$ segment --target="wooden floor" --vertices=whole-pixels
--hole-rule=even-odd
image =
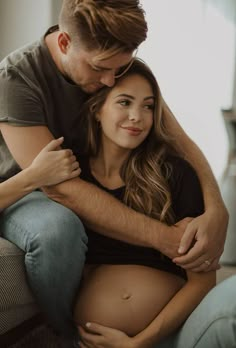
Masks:
[[[217,271],[217,282],[219,282],[235,274],[236,274],[236,264],[235,266],[221,265],[221,269]]]

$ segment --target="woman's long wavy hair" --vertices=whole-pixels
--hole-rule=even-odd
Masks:
[[[130,207],[149,216],[159,220],[168,224],[172,224],[175,222],[173,212],[171,208],[171,196],[170,189],[168,184],[172,169],[170,161],[168,161],[169,156],[175,155],[179,155],[175,149],[174,143],[165,125],[164,108],[164,104],[158,84],[152,72],[146,64],[138,59],[135,59],[132,65],[126,74],[119,78],[116,83],[124,79],[128,76],[136,74],[143,76],[151,85],[155,98],[155,102],[153,114],[153,124],[149,134],[145,140],[136,148],[132,150],[127,159],[123,164],[120,170],[121,177],[124,182],[126,187],[124,199],[124,203]],[[104,103],[112,88],[105,87],[89,98],[82,111],[82,116],[88,121],[87,136],[87,148],[86,153],[90,156],[94,157],[98,154],[101,140],[101,129],[96,117]]]

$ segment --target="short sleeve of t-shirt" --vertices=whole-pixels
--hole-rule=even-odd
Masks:
[[[41,99],[39,90],[36,84],[30,79],[26,76],[16,67],[11,66],[7,66],[0,69],[0,121],[3,122],[8,122],[15,125],[24,126],[45,125],[44,112],[42,106],[43,104]]]

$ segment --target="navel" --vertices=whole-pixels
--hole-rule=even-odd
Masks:
[[[124,291],[121,295],[121,299],[124,300],[128,300],[132,297],[132,293],[127,291]]]

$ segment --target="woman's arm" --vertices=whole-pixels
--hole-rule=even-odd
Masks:
[[[134,347],[138,347],[142,348],[151,347],[158,342],[172,333],[181,326],[205,296],[216,284],[216,271],[212,271],[207,273],[203,273],[187,272],[188,280],[184,286],[176,294],[147,328],[133,338]]]
[[[196,171],[200,181],[203,193],[205,209],[205,213],[194,219],[188,225],[180,243],[179,253],[185,255],[174,259],[174,262],[178,263],[181,267],[195,271],[209,270],[216,269],[218,265],[219,259],[223,251],[227,228],[228,220],[228,213],[224,204],[218,185],[207,160],[199,148],[187,135],[181,127],[166,104],[164,104],[164,110],[166,126],[173,136],[175,140],[176,145],[183,156],[193,167]],[[196,241],[193,247],[187,252],[193,241]],[[205,263],[206,259],[211,262],[210,267]]]
[[[44,147],[29,166],[4,182],[0,183],[0,210],[2,210],[15,202],[27,194],[42,186],[53,185],[65,180],[73,178],[80,174],[79,164],[78,163],[73,155],[71,150],[58,150],[63,141],[63,137],[52,141],[48,145]]]

